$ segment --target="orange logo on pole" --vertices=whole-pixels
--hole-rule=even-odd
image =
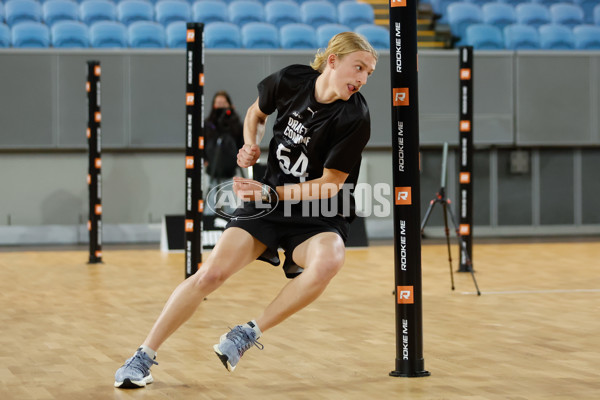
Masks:
[[[90,128],[87,128],[86,131],[86,137],[89,139],[91,136],[91,132]]]
[[[470,235],[470,225],[468,224],[461,224],[459,227],[459,231],[460,235]]]
[[[393,106],[408,106],[409,104],[409,88],[393,88]]]
[[[101,215],[102,213],[102,206],[100,204],[96,204],[98,205],[95,205],[95,214],[97,215]]]
[[[398,304],[414,304],[414,290],[413,286],[397,286],[397,300]]]
[[[187,30],[186,41],[189,42],[194,42],[195,40],[195,31],[193,29],[189,29]]]
[[[186,161],[186,169],[193,169],[194,167],[194,157],[192,156],[186,156],[185,163]]]
[[[470,80],[471,78],[471,69],[469,68],[461,68],[460,71],[460,79],[463,80]]]
[[[199,86],[204,86],[204,73],[200,73],[199,76]]]
[[[461,184],[466,184],[470,183],[470,173],[468,172],[462,172],[460,173],[460,177],[459,179]]]
[[[91,222],[89,219],[87,222],[87,227],[88,231],[91,231]]]
[[[98,169],[102,168],[101,167],[102,161],[101,163],[101,158],[96,158],[95,161],[95,167]]]
[[[471,129],[471,122],[468,120],[461,120],[459,126],[460,132],[469,132]]]
[[[198,203],[198,212],[203,213],[204,205],[203,200],[199,200]]]
[[[96,76],[100,76],[101,72],[101,67],[98,65],[94,67],[94,75]]]
[[[194,223],[192,219],[188,219],[186,220],[185,221],[185,232],[193,232],[194,228]]]
[[[390,6],[393,7],[406,7],[406,0],[390,0]]]
[[[199,149],[204,149],[204,137],[199,137]]]
[[[411,187],[396,187],[395,190],[395,204],[398,205],[411,205]]]
[[[194,104],[194,93],[186,93],[186,105],[189,106],[193,106]]]
[[[101,113],[99,112],[95,112],[94,116],[95,122],[101,122]]]
[[[102,252],[100,251],[95,251],[95,255],[97,258],[101,258],[102,254]]]
[[[89,80],[87,83],[86,81],[86,92],[90,92],[91,88]]]

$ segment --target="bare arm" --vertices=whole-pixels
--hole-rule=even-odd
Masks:
[[[324,198],[330,198],[337,194],[348,176],[348,173],[333,169],[324,168],[323,175],[319,178],[305,182],[291,185],[279,186],[275,188],[280,201],[285,200],[292,200],[296,201],[305,200],[312,200]],[[234,190],[238,196],[244,200],[249,201],[257,200],[261,198],[263,184],[253,180],[239,177],[234,177]]]
[[[258,145],[264,136],[266,122],[268,115],[261,111],[258,105],[258,98],[248,109],[244,121],[243,129],[244,145],[238,152],[238,166],[245,168],[254,165],[260,156],[260,149]]]
[[[276,190],[280,200],[312,200],[324,198],[331,198],[339,191],[349,174],[335,169],[323,168],[323,175],[319,178],[297,184],[281,186],[277,186]]]

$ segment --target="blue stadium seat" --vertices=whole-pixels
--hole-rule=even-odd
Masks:
[[[448,5],[457,1],[458,0],[431,0],[431,3],[434,13],[439,15],[442,17],[436,22],[440,23],[447,24],[448,20],[447,19],[447,9]]]
[[[337,23],[338,20],[336,7],[328,1],[315,0],[313,1],[306,1],[300,6],[302,23],[312,26],[316,28],[322,24]]]
[[[583,9],[577,5],[573,4],[565,3],[552,4],[549,9],[552,23],[564,25],[572,28],[575,26],[583,23],[584,19]]]
[[[511,5],[515,7],[521,3],[530,2],[531,0],[498,0],[500,1],[503,3]]]
[[[189,3],[178,0],[160,0],[155,4],[156,17],[156,21],[166,26],[167,26],[176,21],[184,21],[186,22],[191,21],[192,12]]]
[[[497,2],[490,2],[492,3],[487,3],[482,6],[482,14],[484,23],[493,25],[501,29],[508,25],[516,23],[516,14],[514,6],[509,4]]]
[[[517,24],[529,25],[537,28],[542,25],[551,23],[551,19],[549,9],[545,6],[540,4],[526,3],[521,4],[517,5],[515,10],[516,12]]]
[[[351,29],[347,26],[339,24],[325,24],[320,26],[316,29],[316,33],[317,47],[322,48],[327,48],[329,40],[335,35],[342,32],[349,31]]]
[[[2,3],[0,1],[0,23],[3,23],[5,21],[4,14],[4,7]]]
[[[67,20],[63,20],[55,23],[51,28],[51,43],[53,47],[60,48],[85,48],[89,47],[89,34],[87,25],[79,21]]]
[[[277,27],[271,24],[262,22],[252,22],[245,25],[241,28],[242,43],[244,48],[253,49],[276,49],[280,47]]]
[[[10,47],[11,43],[11,32],[9,27],[5,24],[0,22],[0,48],[3,48]]]
[[[259,2],[255,0],[235,0],[230,3],[228,7],[229,21],[241,27],[250,22],[265,22],[264,10],[264,6]]]
[[[165,30],[166,36],[167,46],[170,48],[186,48],[187,42],[186,40],[187,36],[187,23],[184,21],[174,21],[167,25]]]
[[[77,21],[79,18],[79,4],[71,0],[48,0],[42,5],[43,15],[43,19],[47,26],[51,26],[58,21],[67,20],[72,20]]]
[[[600,26],[592,25],[580,25],[573,28],[573,32],[575,39],[575,45],[576,49],[591,50],[600,50]]]
[[[564,2],[564,0],[528,0],[532,2],[532,3],[544,5],[549,8],[552,4],[561,3],[559,2]]]
[[[312,26],[304,24],[287,24],[280,28],[280,39],[281,47],[285,49],[313,49],[317,48],[316,35],[315,29]]]
[[[264,7],[265,9],[265,21],[274,25],[279,28],[284,25],[290,23],[300,23],[300,6],[295,2],[287,0],[273,0],[267,2]]]
[[[597,0],[573,0],[573,3],[580,6],[584,13],[584,24],[594,24],[594,8],[596,5],[600,5],[600,2]]]
[[[117,15],[115,3],[107,0],[84,0],[80,5],[80,17],[81,21],[90,26],[99,21],[116,21]]]
[[[4,10],[6,23],[10,26],[26,21],[35,22],[40,22],[42,19],[42,11],[40,3],[34,0],[12,0],[4,5]]]
[[[458,0],[460,1],[464,1],[477,5],[481,8],[483,5],[488,3],[491,1],[498,1],[496,0]]]
[[[466,29],[469,25],[483,22],[482,12],[480,7],[477,5],[465,2],[456,2],[449,5],[447,9],[448,15],[448,22],[451,28],[453,35],[458,36],[460,39],[457,45],[463,45],[466,41]]]
[[[355,32],[360,34],[364,36],[375,49],[383,50],[385,49],[389,50],[390,46],[390,37],[389,30],[381,26],[376,25],[372,24],[364,24],[355,28]]]
[[[504,49],[504,42],[501,29],[495,25],[482,23],[484,24],[472,24],[466,28],[466,44],[471,46],[475,49],[482,50],[497,50]]]
[[[594,7],[593,16],[593,20],[595,25],[599,25],[600,27],[600,4],[598,4],[598,5]]]
[[[503,33],[504,33],[505,47],[512,50],[539,49],[540,43],[538,30],[531,25],[513,24],[505,27]]]
[[[563,25],[553,24],[547,24],[539,27],[540,43],[541,49],[562,50],[574,49],[575,43],[573,32],[569,27]]]
[[[163,26],[157,22],[151,21],[134,21],[128,28],[128,43],[130,48],[162,48],[166,47],[166,34]]]
[[[213,22],[224,22],[228,20],[228,10],[227,5],[225,2],[218,0],[203,0],[201,1],[196,1],[192,7],[192,14],[193,21],[207,24]]]
[[[40,22],[25,21],[17,24],[12,27],[12,46],[19,48],[45,48],[50,46],[50,33],[48,27],[44,24]]]
[[[338,6],[338,22],[341,24],[346,25],[353,29],[358,26],[364,24],[374,24],[374,13],[373,9],[369,4],[350,1],[343,1]]]
[[[213,22],[205,25],[204,36],[205,46],[208,48],[241,48],[241,34],[240,29],[237,25],[227,22]]]
[[[89,30],[90,36],[90,43],[93,48],[127,48],[127,28],[122,23],[115,21],[99,21],[90,26]]]
[[[149,2],[145,0],[121,0],[117,5],[117,20],[125,25],[129,25],[134,22],[139,21],[154,21],[154,6]]]

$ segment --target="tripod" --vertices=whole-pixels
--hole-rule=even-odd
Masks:
[[[446,196],[445,190],[446,182],[446,166],[447,160],[448,144],[444,142],[443,153],[441,183],[440,189],[433,200],[431,200],[421,225],[421,235],[424,235],[424,230],[435,204],[439,203],[442,205],[444,221],[445,234],[448,252],[448,257],[451,281],[451,289],[455,290],[452,265],[452,260],[448,222],[448,214],[455,229],[460,248],[464,255],[468,270],[471,274],[475,287],[477,291],[477,295],[481,295],[474,273],[471,259],[467,249],[466,241],[464,239],[461,235],[453,213],[451,207],[449,207],[450,201]]]

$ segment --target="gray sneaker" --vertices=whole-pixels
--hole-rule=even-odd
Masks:
[[[237,325],[227,333],[221,336],[220,343],[213,346],[215,352],[229,372],[233,371],[236,367],[243,354],[253,345],[261,350],[265,347],[256,340],[256,332],[251,328]]]
[[[118,388],[141,388],[153,382],[153,378],[150,372],[150,368],[153,364],[158,366],[158,363],[150,358],[146,353],[138,349],[134,355],[125,362],[123,366],[118,369],[115,375],[115,381],[114,386]]]

